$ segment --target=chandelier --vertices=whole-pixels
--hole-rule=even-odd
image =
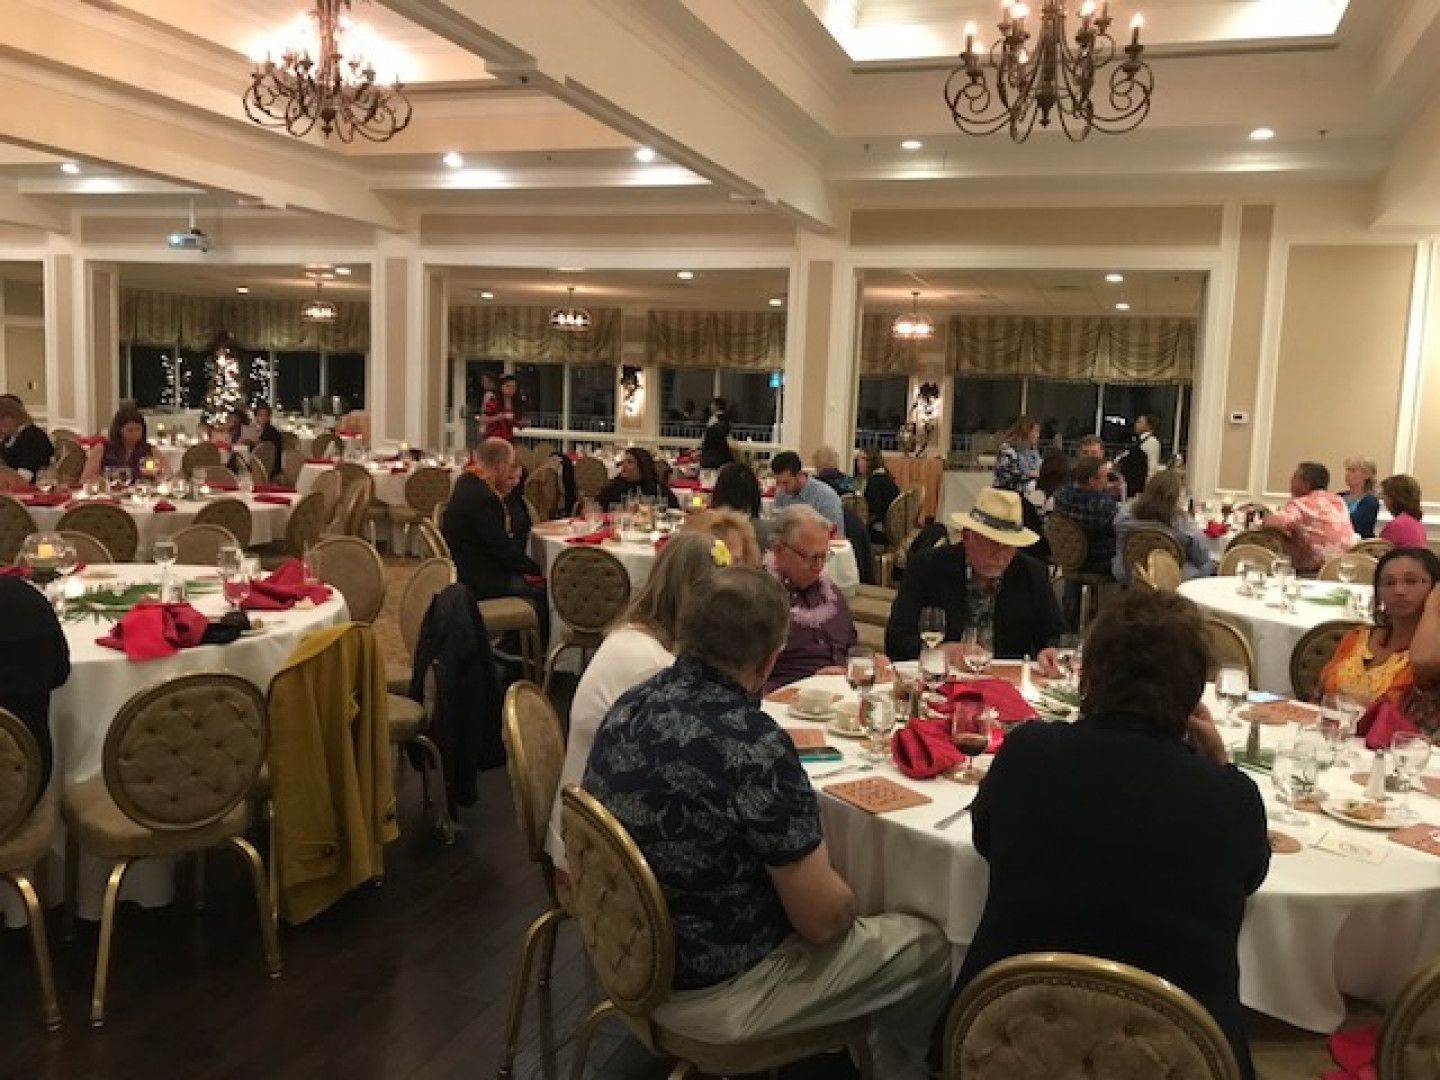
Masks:
[[[574,307],[575,287],[568,287],[568,303],[566,307],[553,309],[549,316],[549,325],[556,330],[564,332],[580,332],[590,330],[593,318],[587,309]]]
[[[316,0],[313,12],[299,16],[277,44],[266,46],[264,58],[256,61],[251,84],[242,98],[247,117],[264,126],[285,128],[289,134],[302,138],[318,125],[325,138],[334,133],[343,143],[351,143],[357,134],[373,143],[386,141],[408,126],[412,110],[397,73],[385,84],[378,80],[375,55],[382,51],[376,37],[350,17],[351,0]]]
[[[338,312],[335,305],[322,297],[322,284],[316,281],[316,297],[305,305],[302,309],[302,319],[308,322],[324,324],[331,324],[336,321]]]
[[[900,340],[915,342],[931,340],[935,333],[934,323],[929,317],[918,312],[918,290],[912,290],[912,311],[899,316],[892,322],[891,335]]]
[[[1154,82],[1149,65],[1142,60],[1141,15],[1134,16],[1124,60],[1117,60],[1118,48],[1108,32],[1111,21],[1108,1],[1083,0],[1078,9],[1079,25],[1071,40],[1067,30],[1067,0],[1042,0],[1034,35],[1026,24],[1031,15],[1029,4],[1007,1],[998,27],[1001,36],[988,51],[994,90],[987,83],[973,24],[966,25],[963,63],[949,74],[943,93],[955,124],[968,135],[989,135],[1007,127],[1014,142],[1025,142],[1036,124],[1048,129],[1055,115],[1069,140],[1079,142],[1095,130],[1110,134],[1126,133],[1138,126],[1149,114]],[[1091,100],[1098,74],[1107,84],[1108,99],[1099,107]],[[1113,63],[1107,78],[1101,73]]]

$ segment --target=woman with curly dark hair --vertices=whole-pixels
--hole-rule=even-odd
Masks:
[[[678,502],[671,490],[660,482],[652,455],[642,447],[630,447],[624,453],[621,460],[619,475],[607,483],[597,495],[597,501],[602,508],[608,509],[623,504],[629,496],[636,495],[646,498],[663,498],[670,508],[678,510]]]

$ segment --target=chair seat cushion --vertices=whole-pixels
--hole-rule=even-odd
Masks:
[[[114,862],[207,849],[244,832],[247,822],[247,809],[243,800],[225,816],[213,824],[195,829],[158,831],[135,823],[123,813],[110,797],[102,775],[67,787],[63,794],[62,811],[66,825],[81,849]]]
[[[518,597],[501,597],[478,601],[478,606],[488,632],[493,633],[505,630],[520,630],[533,628],[538,632],[538,620],[534,607],[527,601]]]
[[[397,663],[387,663],[385,670],[388,692],[393,695],[408,695],[411,683],[412,673],[412,665]]]
[[[426,716],[422,705],[407,697],[390,692],[387,696],[387,715],[391,743],[407,743],[423,731],[426,725]]]
[[[389,506],[388,513],[391,521],[398,524],[411,524],[426,519],[428,516],[410,506]]]
[[[51,782],[19,829],[6,840],[0,843],[0,874],[29,870],[40,862],[49,851],[59,816],[61,781],[52,773]]]

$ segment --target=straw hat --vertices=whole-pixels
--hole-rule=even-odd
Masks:
[[[1020,497],[1016,492],[988,487],[979,491],[974,508],[967,514],[953,513],[950,520],[956,527],[973,531],[1003,545],[1026,548],[1039,540],[1038,534],[1025,526]]]

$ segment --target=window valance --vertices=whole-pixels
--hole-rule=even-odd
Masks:
[[[779,312],[651,310],[648,319],[646,350],[649,363],[685,368],[724,368],[771,371],[784,369],[786,316]]]
[[[452,357],[479,357],[527,362],[566,362],[618,363],[621,354],[622,314],[620,309],[587,307],[593,319],[590,329],[581,331],[560,331],[551,326],[549,320],[552,307],[527,305],[488,305],[457,305],[449,311],[449,352]]]
[[[255,298],[237,296],[220,298],[123,288],[119,297],[119,340],[124,344],[204,350],[210,348],[220,333],[228,333],[241,348],[260,350],[324,349],[342,352],[368,352],[370,317],[369,304],[336,300],[337,320],[329,324],[312,323],[301,318],[304,301]]]
[[[946,368],[953,374],[976,376],[1023,376],[1061,380],[1115,383],[1164,383],[1192,381],[1194,372],[1197,321],[1184,318],[1147,318],[1121,319],[1066,317],[954,316],[949,323]]]

